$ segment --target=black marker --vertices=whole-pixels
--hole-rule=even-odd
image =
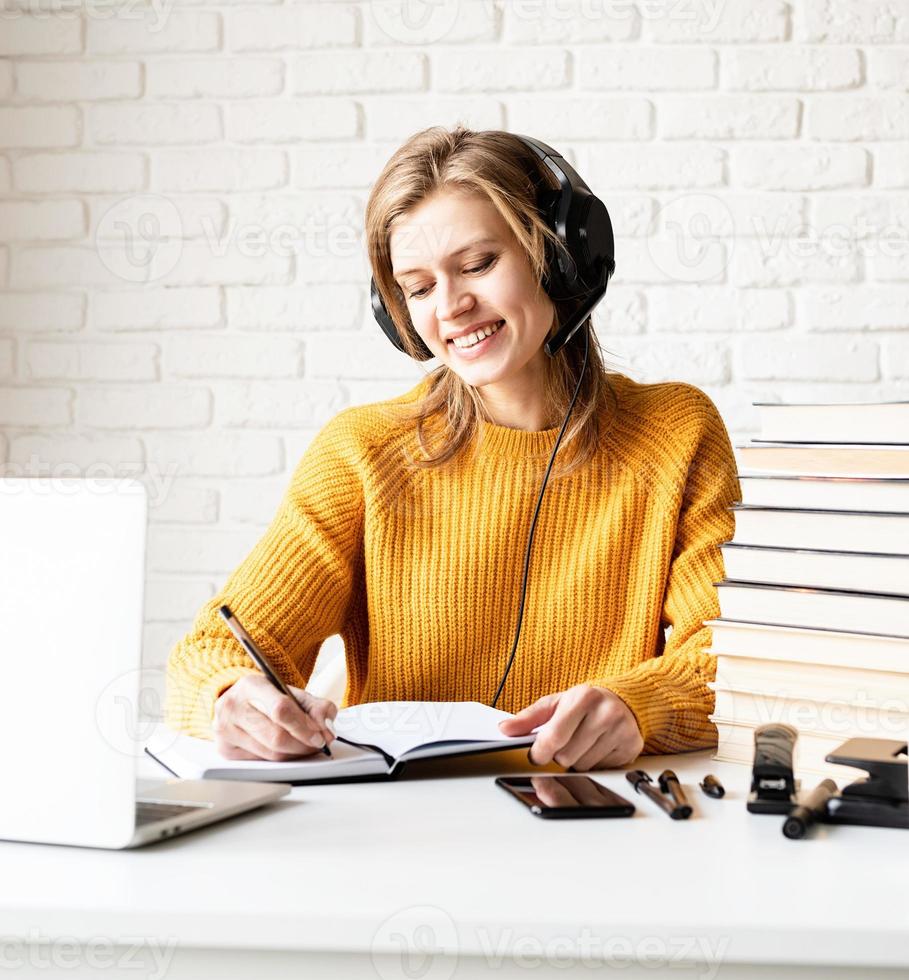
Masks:
[[[659,788],[664,794],[668,792],[680,813],[680,817],[686,819],[692,814],[692,808],[688,802],[684,792],[675,773],[671,769],[667,769],[662,772],[658,778]]]
[[[799,839],[805,836],[815,822],[823,818],[825,813],[828,800],[837,793],[837,787],[834,781],[828,778],[823,780],[807,796],[803,803],[796,805],[787,817],[783,825],[783,835],[791,839]]]
[[[309,717],[309,713],[303,705],[292,693],[276,672],[266,657],[256,645],[245,629],[227,605],[223,605],[218,609],[231,631],[263,673],[278,690],[300,706],[301,710]],[[321,750],[327,757],[332,758],[332,753],[326,743]]]

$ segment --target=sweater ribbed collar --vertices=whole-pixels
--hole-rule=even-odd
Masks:
[[[480,439],[479,450],[480,454],[503,456],[513,458],[536,457],[551,454],[561,425],[549,429],[529,431],[494,424],[483,420],[479,420]]]
[[[528,431],[495,424],[479,419],[478,425],[481,442],[479,450],[480,454],[511,458],[548,457],[551,453],[561,427],[561,422],[556,427],[540,430]],[[423,394],[428,383],[427,378],[423,378],[403,396],[408,400],[416,399]]]

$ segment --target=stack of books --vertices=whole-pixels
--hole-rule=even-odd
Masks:
[[[708,621],[713,633],[711,652],[717,655],[714,713],[710,717],[718,730],[717,760],[753,763],[755,727],[781,721],[799,731],[794,763],[796,772],[828,776],[839,784],[857,774],[824,758],[849,737],[906,739],[909,734],[909,402],[850,404],[759,404],[761,435],[737,450],[742,501],[734,506],[735,534],[722,548],[726,578],[717,584],[721,618]]]

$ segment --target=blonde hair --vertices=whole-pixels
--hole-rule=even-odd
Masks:
[[[474,192],[491,202],[505,220],[528,257],[539,292],[546,269],[546,240],[559,241],[540,215],[536,205],[538,183],[557,189],[558,181],[527,145],[513,134],[499,130],[473,131],[459,124],[451,130],[436,125],[415,133],[390,157],[371,190],[366,208],[365,233],[376,286],[410,356],[418,358],[420,341],[407,310],[405,296],[393,277],[389,240],[392,223],[439,190]],[[615,400],[590,316],[557,355],[547,359],[543,393],[555,419],[563,420],[576,386],[584,357],[584,330],[589,336],[588,365],[549,479],[567,475],[588,461],[597,450],[605,419]],[[445,465],[471,443],[476,448],[480,431],[479,420],[491,421],[476,388],[466,383],[444,363],[428,374],[426,395],[414,402],[396,405],[398,417],[405,422],[416,421],[416,434],[424,459],[415,459],[407,453],[407,464],[415,470]],[[546,340],[550,339],[579,307],[581,300],[553,300],[556,314]],[[426,441],[427,422],[439,419],[439,449],[433,456]]]

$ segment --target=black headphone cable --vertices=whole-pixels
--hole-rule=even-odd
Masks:
[[[588,361],[590,327],[588,323],[584,330],[584,358],[575,389],[560,431],[557,437],[545,474],[531,524],[525,557],[520,605],[516,632],[512,649],[506,667],[491,705],[495,707],[505,684],[514,659],[519,640],[525,603],[530,556],[535,528],[547,482],[559,445],[566,428],[578,395]]]

